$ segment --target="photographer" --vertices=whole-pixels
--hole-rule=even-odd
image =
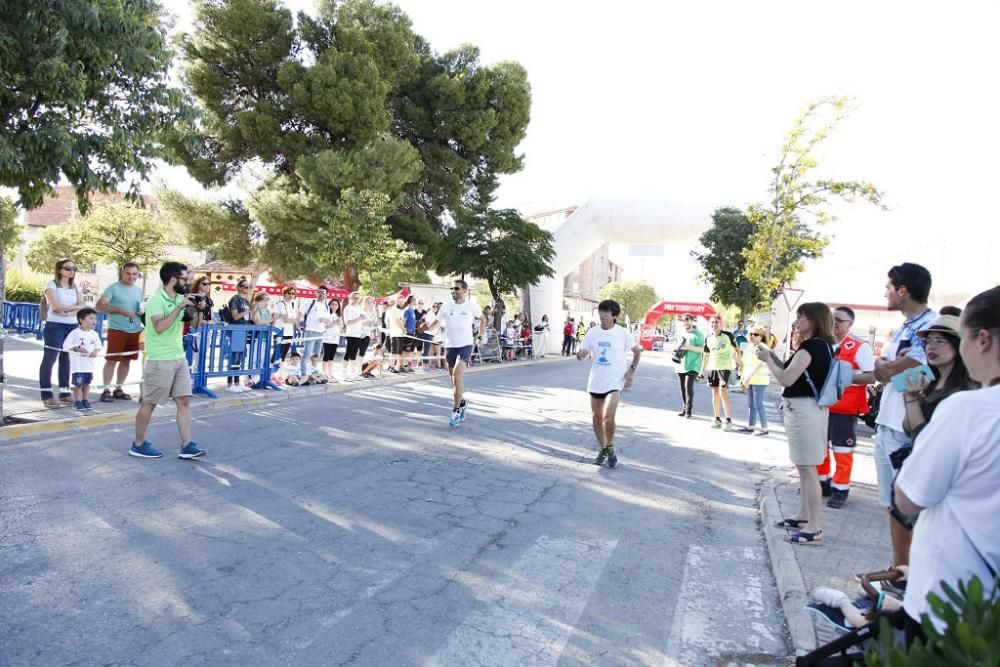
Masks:
[[[159,272],[163,286],[150,297],[146,312],[147,322],[140,407],[135,420],[135,439],[129,451],[130,456],[142,458],[160,458],[163,454],[144,438],[153,412],[157,404],[164,404],[172,397],[176,405],[176,421],[181,440],[180,458],[191,459],[206,455],[191,439],[191,421],[190,400],[192,393],[192,384],[183,344],[183,312],[194,304],[194,298],[188,295],[190,290],[186,266],[177,262],[165,262]]]
[[[213,319],[212,313],[214,308],[214,303],[210,297],[211,287],[210,277],[206,276],[201,276],[195,282],[191,291],[193,307],[186,310],[187,329],[199,329],[202,323],[211,323]]]

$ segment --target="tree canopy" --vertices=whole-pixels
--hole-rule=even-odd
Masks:
[[[317,17],[301,13],[295,16],[276,0],[195,0],[197,30],[183,38],[184,78],[199,108],[198,117],[177,125],[169,141],[172,152],[205,187],[225,185],[249,164],[264,164],[272,173],[245,204],[252,221],[260,226],[263,257],[270,268],[301,274],[313,263],[324,264],[334,257],[316,255],[315,238],[349,236],[355,202],[339,209],[346,192],[369,203],[381,197],[391,236],[426,255],[435,247],[449,220],[460,218],[464,209],[486,205],[494,195],[500,175],[520,170],[522,162],[515,149],[525,135],[531,97],[525,70],[515,63],[480,64],[478,49],[468,45],[444,54],[434,54],[426,40],[413,31],[409,18],[396,7],[367,0],[321,1]]]
[[[131,179],[131,192],[137,196],[139,186],[163,151],[159,133],[186,115],[181,93],[167,82],[172,55],[160,17],[160,6],[155,0],[134,0],[130,2],[66,2],[62,0],[8,0],[0,4],[0,184],[17,189],[22,208],[35,209],[63,176],[75,187],[81,212],[87,209],[89,192],[114,190],[120,182]]]
[[[748,206],[747,215],[754,228],[749,245],[743,253],[746,259],[745,276],[770,298],[791,281],[804,269],[803,259],[821,256],[828,242],[820,229],[835,218],[829,211],[830,199],[838,199],[848,202],[865,201],[884,208],[882,201],[883,195],[872,183],[863,181],[845,181],[813,177],[812,173],[819,163],[814,152],[827,138],[849,111],[850,100],[846,97],[824,98],[810,104],[795,122],[782,147],[778,164],[771,169],[770,199],[769,203],[755,203]]]
[[[715,210],[712,215],[712,227],[700,236],[699,241],[701,247],[691,252],[691,256],[700,264],[703,270],[702,277],[713,287],[709,298],[719,303],[736,307],[744,314],[752,311],[757,303],[763,300],[762,294],[757,284],[745,275],[747,261],[743,253],[749,247],[755,228],[745,213],[737,208],[723,207]]]
[[[33,270],[44,273],[51,272],[55,262],[69,256],[82,265],[98,263],[111,264],[119,268],[126,262],[134,262],[145,270],[165,260],[169,228],[149,210],[130,203],[102,204],[95,205],[86,215],[63,224],[48,227],[29,245],[26,260]]]
[[[550,264],[555,256],[551,233],[532,223],[524,220],[518,211],[511,209],[492,209],[466,210],[441,241],[435,260],[440,273],[468,274],[487,283],[495,308],[495,323],[497,327],[504,310],[503,295],[515,292],[518,288],[535,283],[542,277],[550,277],[554,274]]]
[[[643,321],[650,308],[660,300],[654,287],[643,281],[616,281],[607,284],[599,290],[598,295],[599,300],[612,299],[619,303],[621,310],[619,320],[623,322],[626,315],[634,322]]]

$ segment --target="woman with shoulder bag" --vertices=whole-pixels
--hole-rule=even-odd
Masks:
[[[820,302],[804,303],[798,309],[794,327],[801,341],[794,354],[783,364],[766,345],[758,345],[757,358],[766,363],[776,381],[783,387],[783,411],[790,456],[799,473],[801,502],[798,517],[779,521],[777,526],[792,531],[783,539],[795,545],[819,545],[823,544],[821,504],[821,488],[816,466],[823,462],[827,447],[828,409],[818,405],[818,389],[824,385],[834,359],[833,317],[829,307]]]
[[[65,339],[78,325],[76,314],[85,305],[81,289],[75,284],[76,264],[72,259],[64,258],[55,263],[55,278],[46,285],[45,294],[48,305],[48,313],[43,332],[44,348],[42,361],[39,368],[39,383],[42,403],[47,408],[56,408],[73,403],[70,390],[70,366],[69,353],[62,350]],[[54,398],[51,381],[52,369],[58,359],[59,399]]]

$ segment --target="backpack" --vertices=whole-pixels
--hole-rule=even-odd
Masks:
[[[43,322],[47,320],[48,308],[48,303],[46,295],[43,293],[39,301],[39,322]]]
[[[232,315],[228,304],[224,304],[219,310],[219,320],[227,324],[232,324],[233,322]]]
[[[839,401],[845,390],[853,384],[854,370],[849,362],[836,359],[833,354],[831,346],[827,345],[827,349],[830,354],[831,362],[827,376],[820,391],[818,391],[807,369],[804,373],[806,380],[816,399],[819,407],[830,407]]]

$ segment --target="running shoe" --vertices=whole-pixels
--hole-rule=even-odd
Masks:
[[[200,448],[194,441],[190,442],[181,449],[178,457],[182,459],[192,459],[206,455],[206,451]]]
[[[84,406],[83,402],[81,401],[75,401],[73,405],[73,409],[77,411],[83,412],[87,410]]]
[[[610,446],[607,450],[608,462],[608,468],[615,468],[618,463],[618,458],[614,446]]]
[[[453,409],[452,414],[448,421],[449,425],[453,427],[457,427],[462,421],[461,414],[459,409]]]
[[[459,411],[460,413],[460,422],[464,422],[466,418],[466,414],[468,405],[466,400],[464,398],[460,405]]]
[[[716,429],[721,429],[722,427],[722,423],[720,418],[715,418],[711,426],[711,428]]]
[[[736,432],[742,434],[750,434],[754,433],[755,429],[751,427],[742,427],[736,430]]]
[[[724,424],[723,429],[726,431],[731,431],[733,427],[733,425],[731,421],[731,419],[727,419]]]
[[[88,411],[92,411],[93,409],[89,401],[85,399],[81,401],[84,410]]]
[[[142,458],[158,458],[162,457],[162,453],[159,450],[155,449],[149,441],[145,441],[140,445],[136,445],[134,441],[128,453],[130,456]]]
[[[597,456],[594,460],[595,465],[603,465],[606,460],[608,456],[607,452],[607,448],[602,448]]]

